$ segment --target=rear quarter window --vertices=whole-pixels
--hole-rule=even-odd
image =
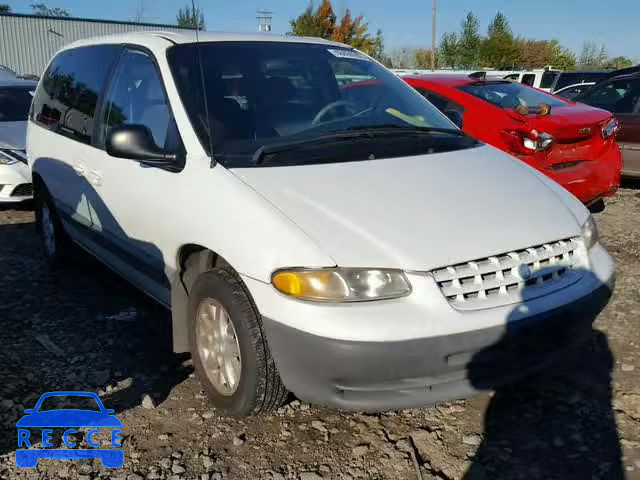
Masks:
[[[83,143],[91,144],[96,108],[111,69],[122,47],[116,45],[97,45],[72,49],[61,52],[54,58],[43,76],[35,95],[30,118],[39,125]]]
[[[584,74],[578,72],[570,73],[561,73],[556,84],[554,88],[556,90],[572,85],[581,83],[583,80]]]
[[[540,86],[540,88],[551,88],[558,74],[558,72],[545,72],[542,76]]]

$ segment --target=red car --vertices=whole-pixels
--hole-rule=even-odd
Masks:
[[[621,154],[615,140],[618,127],[617,122],[609,112],[582,104],[578,104],[525,85],[502,80],[490,80],[481,75],[434,75],[414,77],[404,77],[405,81],[424,96],[468,134],[484,142],[511,154],[547,175],[566,188],[584,203],[597,209],[603,207],[602,197],[612,196],[619,186],[622,166]]]

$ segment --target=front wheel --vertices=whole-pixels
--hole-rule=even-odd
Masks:
[[[196,375],[215,406],[222,414],[238,418],[257,415],[278,408],[286,398],[287,392],[279,376],[265,338],[260,318],[243,284],[236,274],[225,267],[201,274],[196,280],[189,294],[190,348]]]

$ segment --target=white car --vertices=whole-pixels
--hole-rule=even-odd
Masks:
[[[250,34],[200,34],[154,32],[89,39],[71,44],[55,56],[37,88],[29,124],[28,157],[33,172],[37,223],[45,255],[54,266],[64,265],[75,243],[172,310],[174,351],[192,353],[196,373],[217,408],[226,415],[248,416],[278,408],[290,390],[303,400],[353,410],[375,411],[413,407],[489,389],[538,369],[590,334],[592,322],[609,299],[614,275],[612,260],[600,242],[588,210],[564,189],[509,155],[467,136],[404,82],[369,57],[345,45],[312,38]]]
[[[8,77],[0,79],[0,203],[9,203],[20,202],[32,198],[33,190],[31,179],[31,173],[27,164],[26,153],[26,141],[27,119],[36,82],[13,78]]]

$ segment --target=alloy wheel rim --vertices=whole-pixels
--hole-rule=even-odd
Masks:
[[[51,256],[55,255],[55,232],[50,210],[45,203],[42,207],[42,218],[41,222],[43,239],[45,248],[48,255]]]
[[[198,355],[209,380],[217,391],[224,396],[231,396],[238,388],[242,368],[240,350],[237,334],[234,326],[225,308],[215,299],[207,298],[202,301],[197,312],[197,328],[196,332]]]

